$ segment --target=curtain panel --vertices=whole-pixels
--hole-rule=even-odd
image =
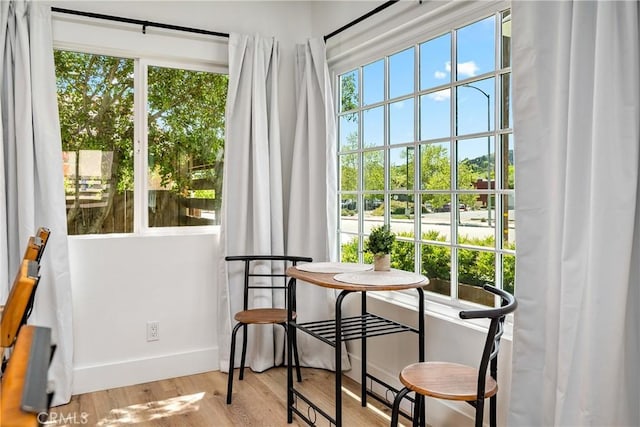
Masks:
[[[513,25],[514,136],[517,142],[516,179],[518,231],[516,295],[520,304],[515,314],[512,383],[509,424],[516,426],[640,426],[640,205],[639,188],[640,151],[639,18],[637,2],[526,2],[512,3]]]
[[[52,405],[67,403],[71,397],[73,345],[72,306],[67,239],[67,228],[62,166],[62,153],[58,115],[52,39],[50,5],[43,1],[0,1],[0,97],[1,132],[2,142],[0,149],[0,229],[1,297],[5,300],[29,238],[41,225],[49,228],[51,233],[41,264],[39,283],[33,311],[28,323],[52,328],[52,341],[58,345],[48,374],[55,392]]]
[[[331,81],[327,65],[324,40],[311,39],[296,47],[296,123],[294,139],[288,221],[287,244],[288,253],[312,257],[314,261],[337,261],[337,243],[336,239],[337,203],[336,128]],[[333,290],[298,282],[297,293],[297,314],[300,322],[322,320],[334,317],[336,296]],[[335,362],[331,348],[306,334],[300,334],[297,341],[302,365],[335,370]],[[343,368],[349,369],[348,353],[344,351]]]
[[[219,310],[218,329],[220,369],[228,373],[232,320],[232,316],[243,308],[243,263],[226,263],[224,257],[228,255],[247,255],[284,254],[282,175],[278,101],[278,80],[279,44],[274,39],[231,33],[229,41],[229,84],[226,117],[226,136],[221,231],[220,235],[222,254],[219,264]],[[248,329],[247,364],[252,370],[260,372],[283,362],[283,354],[285,345],[284,332],[269,325],[253,325]],[[284,292],[256,293],[253,307],[270,306],[273,298],[276,305],[284,304]]]

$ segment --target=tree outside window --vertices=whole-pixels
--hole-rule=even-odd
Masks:
[[[63,149],[65,191],[69,234],[130,233],[134,231],[134,203],[144,203],[142,209],[147,211],[145,227],[168,227],[218,224],[221,199],[224,134],[224,115],[227,87],[227,76],[208,72],[149,66],[146,91],[141,90],[141,83],[135,80],[134,67],[140,60],[58,50],[54,54],[55,59],[59,110]],[[138,148],[134,141],[135,125],[144,121],[134,116],[134,93],[146,93],[147,139]],[[148,171],[136,170],[136,150],[147,159]],[[134,194],[134,188],[147,188],[146,198]]]
[[[346,72],[338,76],[338,132],[340,140],[338,155],[341,176],[339,197],[350,202],[351,209],[341,209],[339,213],[340,258],[346,262],[372,262],[361,246],[371,227],[388,222],[397,237],[391,255],[392,267],[426,274],[431,282],[427,290],[454,299],[489,305],[493,305],[493,298],[483,299],[477,287],[487,283],[513,292],[515,284],[514,149],[511,124],[510,85],[510,24],[510,14],[508,10],[499,12]],[[421,76],[416,85],[413,76]],[[496,57],[496,45],[500,54]]]

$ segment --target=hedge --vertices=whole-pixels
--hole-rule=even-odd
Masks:
[[[458,281],[462,284],[481,286],[486,283],[495,284],[495,253],[486,251],[460,248],[458,252]],[[450,280],[450,250],[448,246],[433,244],[424,244],[422,248],[421,259],[422,273],[431,279]],[[414,242],[401,239],[413,239],[413,234],[408,232],[399,232],[391,253],[391,267],[407,271],[414,271]],[[515,277],[515,256],[505,255],[503,259],[503,288],[510,293],[514,293]],[[342,262],[358,262],[358,239],[355,238],[342,246]],[[458,243],[469,246],[488,247],[494,247],[494,236],[482,238],[461,235]],[[431,230],[422,234],[422,241],[446,242],[446,238],[435,230]],[[364,252],[364,263],[372,263],[372,255]],[[508,244],[507,249],[515,249],[515,244]]]

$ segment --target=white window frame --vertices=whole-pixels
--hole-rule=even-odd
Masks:
[[[430,4],[422,16],[418,16],[420,11],[408,6],[404,12],[400,12],[392,19],[387,22],[378,22],[372,19],[367,30],[366,22],[359,24],[360,32],[351,36],[337,36],[335,41],[331,40],[327,43],[327,56],[333,83],[336,108],[336,123],[338,123],[340,98],[339,76],[426,41],[435,38],[456,28],[460,28],[493,14],[512,8],[509,1],[490,1],[461,4],[454,2]],[[430,315],[476,328],[481,326],[479,322],[461,320],[458,315],[460,309],[468,308],[477,305],[457,298],[457,289],[452,278],[452,288],[451,297],[445,296],[430,292],[425,292],[426,310]],[[382,300],[410,310],[417,310],[417,297],[415,293],[401,292],[372,293],[371,297]],[[452,88],[451,96],[455,98],[455,87],[480,77],[476,76],[470,79],[452,80],[448,86]],[[499,85],[500,68],[481,75],[481,78],[495,77],[495,86]],[[419,97],[419,76],[415,75],[416,88],[412,95]],[[362,234],[362,216],[360,215],[358,229],[360,240],[364,238]],[[490,135],[501,135],[500,128],[495,126]],[[449,193],[453,196],[461,192],[452,186]],[[337,228],[338,253],[340,253],[340,230]],[[363,191],[361,182],[357,194],[360,200]],[[494,124],[498,123],[498,111],[494,111]],[[336,215],[340,216],[340,194],[338,194],[338,211]],[[456,259],[452,259],[452,268],[457,270]],[[497,151],[498,140],[494,138],[494,152]],[[417,136],[419,120],[415,119],[416,126],[414,130]],[[362,124],[359,120],[359,137],[362,136]],[[420,266],[417,251],[416,255],[415,266]],[[450,152],[451,161],[455,163],[454,152]],[[389,159],[385,155],[385,165],[387,171]],[[362,89],[362,72],[358,86]],[[385,211],[385,224],[389,221],[388,215]],[[505,334],[509,337],[511,330],[510,326]],[[494,110],[499,109],[498,104],[494,102]],[[379,104],[366,105],[367,109]],[[387,188],[385,197],[392,192]],[[419,114],[419,107],[415,107],[416,114]],[[496,190],[496,197],[503,194]],[[363,111],[364,107],[360,106],[357,111]],[[389,103],[386,98],[381,105]],[[512,316],[508,316],[509,324],[512,320]],[[383,120],[389,120],[386,113]],[[500,230],[496,228],[495,233],[499,234]],[[362,153],[362,146],[357,152]],[[497,253],[495,247],[491,252]],[[456,113],[452,108],[451,115]],[[451,173],[453,181],[455,173]],[[451,138],[455,139],[453,132]]]
[[[130,59],[134,61],[134,182],[133,231],[129,233],[113,233],[70,236],[75,239],[106,238],[146,235],[163,236],[175,235],[218,234],[220,229],[220,225],[192,226],[148,227],[148,190],[147,169],[148,165],[147,124],[147,70],[149,66],[155,66],[221,74],[228,74],[228,39],[224,38],[173,31],[147,29],[146,34],[142,33],[140,26],[75,16],[53,14],[53,50],[62,50]]]

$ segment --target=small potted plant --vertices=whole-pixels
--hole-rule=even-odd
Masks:
[[[377,227],[373,227],[368,238],[365,242],[364,249],[368,252],[372,253],[374,258],[374,271],[390,271],[390,255],[393,244],[395,240],[395,235],[390,230],[388,225],[382,225]]]

